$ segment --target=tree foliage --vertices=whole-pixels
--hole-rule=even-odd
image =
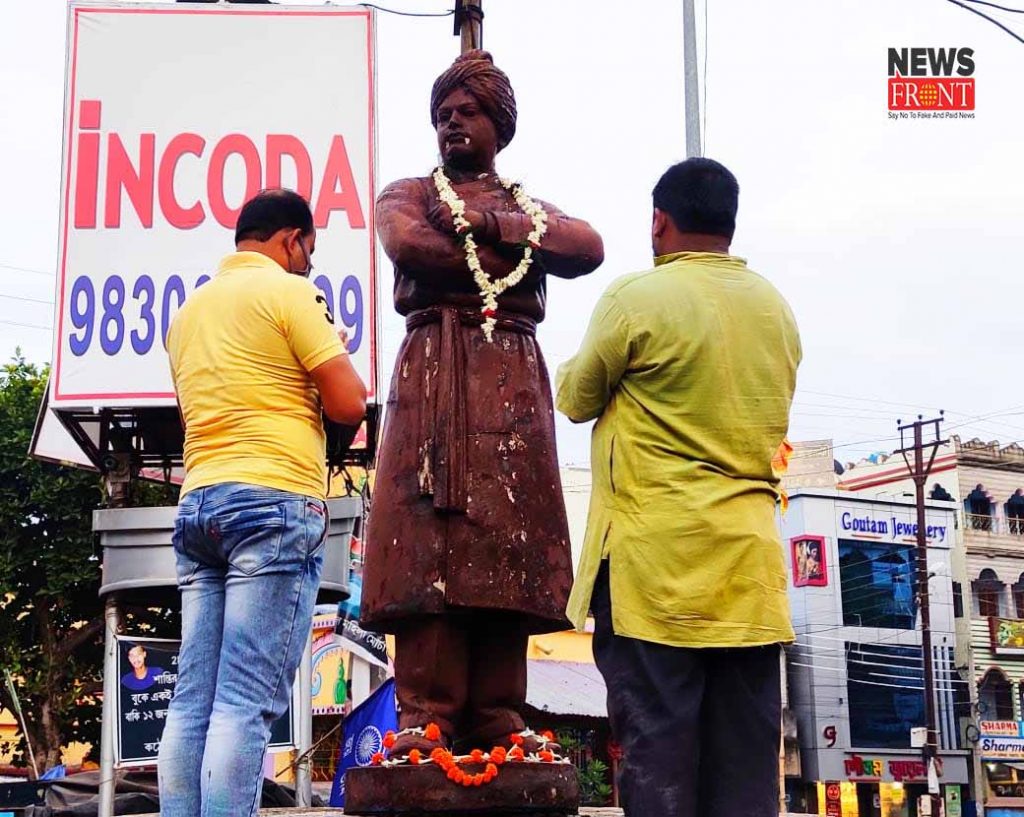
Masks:
[[[97,474],[33,460],[28,454],[33,428],[46,387],[48,372],[26,362],[20,353],[0,371],[0,541],[0,666],[9,670],[14,677],[39,771],[60,762],[60,746],[74,740],[97,742],[99,725],[102,657],[102,607],[98,597],[100,563],[91,528],[91,512],[103,502],[102,484]],[[0,704],[13,712],[13,702],[6,688],[1,688]],[[22,762],[28,762],[28,752],[22,752]]]

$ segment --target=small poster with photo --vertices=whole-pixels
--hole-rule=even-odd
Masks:
[[[794,587],[815,586],[828,586],[825,538],[821,536],[813,536],[805,535],[790,539],[791,546],[793,581]]]

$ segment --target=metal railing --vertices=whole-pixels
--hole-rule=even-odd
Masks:
[[[1011,516],[1006,516],[1002,514],[973,514],[964,512],[964,526],[966,530],[1005,535],[1024,537],[1024,518]]]

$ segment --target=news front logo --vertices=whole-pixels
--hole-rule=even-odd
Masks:
[[[890,119],[918,119],[922,118],[973,119],[975,107],[975,71],[974,50],[970,48],[943,48],[905,47],[888,49],[888,106]]]

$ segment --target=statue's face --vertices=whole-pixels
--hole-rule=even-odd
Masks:
[[[437,111],[437,135],[439,151],[444,165],[467,170],[491,170],[497,150],[497,137],[496,128],[475,97],[460,87],[447,96]]]

